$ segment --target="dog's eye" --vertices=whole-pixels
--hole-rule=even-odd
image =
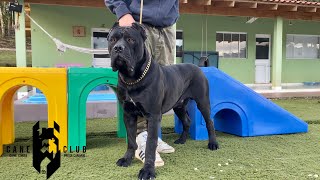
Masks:
[[[116,39],[114,38],[110,38],[110,42],[112,42],[112,43],[116,41]]]
[[[127,38],[127,41],[130,43],[134,43],[135,42],[134,39],[130,38]]]

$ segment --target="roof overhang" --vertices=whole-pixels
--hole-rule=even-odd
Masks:
[[[299,3],[302,1],[288,0],[226,0],[180,0],[180,13],[203,14],[207,14],[229,16],[235,16],[258,17],[273,18],[279,16],[288,19],[313,20],[320,20],[320,3]]]
[[[206,14],[210,15],[231,16],[259,17],[272,18],[280,16],[286,19],[314,20],[320,21],[320,3],[314,2],[301,1],[293,0],[180,0],[180,14]],[[85,7],[94,7],[105,8],[104,1],[100,0],[76,0],[25,0],[25,3],[37,4],[58,5],[68,6]]]

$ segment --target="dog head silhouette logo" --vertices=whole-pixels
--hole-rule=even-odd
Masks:
[[[60,129],[60,128],[58,124],[54,121],[54,128],[42,128],[42,134],[39,135],[39,128],[40,130],[39,124],[39,120],[33,127],[33,166],[40,174],[40,172],[46,172],[47,179],[60,167],[61,161],[61,153],[59,149],[59,139],[54,135],[54,131],[55,129],[58,133]],[[54,140],[54,144],[56,145],[56,153],[51,152],[49,153],[48,149],[50,144],[46,142],[42,142],[46,140]],[[45,170],[41,171],[41,166],[40,168],[41,163],[45,158],[49,158],[50,162],[47,166],[47,167],[46,171]],[[42,149],[43,149],[46,148],[46,149],[43,153]]]

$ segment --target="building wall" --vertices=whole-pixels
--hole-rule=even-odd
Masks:
[[[107,9],[99,8],[87,8],[71,7],[55,6],[39,5],[31,4],[31,16],[46,30],[54,37],[65,43],[82,47],[91,48],[91,28],[100,28],[104,23],[106,27],[112,27],[116,19]],[[70,50],[61,54],[57,51],[54,42],[42,31],[32,23],[32,64],[37,67],[42,66],[53,66],[58,63],[80,63],[86,66],[91,66],[92,59],[92,55],[84,54]],[[73,37],[73,33],[72,26],[85,26],[86,33],[86,37]]]
[[[283,45],[283,62],[282,81],[290,83],[310,81],[315,82],[320,82],[320,59],[286,59],[285,43]],[[284,32],[285,32],[283,42],[286,43],[286,34],[301,34],[320,35],[320,22],[312,21],[292,21],[292,25],[289,25],[289,21],[285,21]]]
[[[201,50],[202,38],[202,26],[203,28],[204,35],[203,42],[205,51],[206,22],[206,18],[208,23],[207,27],[208,31],[207,35],[208,45],[208,51],[215,51],[216,47],[216,31],[237,32],[247,32],[247,59],[220,58],[219,65],[220,69],[244,83],[254,83],[255,73],[255,34],[270,34],[273,30],[273,23],[271,19],[259,19],[252,24],[246,24],[246,18],[242,17],[234,17],[212,16],[186,15],[182,15],[177,25],[177,29],[183,29],[184,33],[184,40],[185,50]]]
[[[208,51],[215,51],[216,41],[216,31],[239,32],[247,32],[247,59],[220,59],[219,68],[230,75],[244,83],[254,83],[255,77],[255,34],[273,34],[273,19],[259,19],[250,25],[245,23],[247,19],[244,17],[228,17],[216,16],[194,15],[187,15],[183,14],[180,18],[177,24],[177,29],[183,30],[184,42],[184,50],[200,51],[202,42],[202,27],[204,32],[203,49],[205,51],[205,37],[206,28],[205,24],[207,19],[208,25],[208,31],[207,35]],[[111,14],[107,8],[86,8],[57,6],[35,5],[31,5],[31,16],[52,35],[65,43],[83,47],[91,47],[91,28],[98,28],[105,24],[105,27],[111,27],[115,21],[115,16]],[[288,21],[284,21],[283,67],[282,82],[287,83],[310,81],[320,81],[320,59],[316,60],[287,60],[285,48],[286,34],[309,34],[320,35],[320,23],[314,22],[296,21],[290,26]],[[33,66],[52,66],[58,63],[81,63],[87,66],[91,66],[92,56],[72,51],[69,51],[61,55],[56,49],[54,44],[39,28],[32,24],[32,32]],[[86,37],[72,37],[72,26],[86,26]],[[181,61],[178,57],[176,61]]]

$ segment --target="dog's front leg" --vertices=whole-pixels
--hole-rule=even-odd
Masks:
[[[127,132],[127,137],[128,143],[127,150],[125,154],[122,158],[117,161],[117,164],[118,166],[127,167],[131,164],[132,160],[134,157],[135,150],[137,149],[136,137],[137,125],[137,116],[129,114],[125,112],[124,113],[124,120]]]
[[[154,179],[155,177],[155,157],[158,140],[158,131],[160,124],[161,118],[161,114],[157,115],[150,115],[147,117],[148,127],[147,129],[148,133],[146,145],[146,153],[144,167],[140,170],[139,175],[138,174],[139,179]]]

